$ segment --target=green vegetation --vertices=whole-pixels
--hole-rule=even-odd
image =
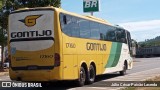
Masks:
[[[0,0],[0,9],[2,6],[2,0]]]
[[[139,47],[147,47],[156,46],[160,46],[160,36],[158,36],[152,39],[148,39],[143,42],[142,42],[137,43],[141,46]]]
[[[30,8],[37,7],[44,7],[49,6],[60,7],[61,3],[61,0],[6,0],[5,4],[0,10],[0,25],[3,29],[7,29],[8,21],[8,16],[10,12],[11,14],[11,12],[20,8],[24,8],[26,7]],[[2,3],[2,0],[1,1]]]

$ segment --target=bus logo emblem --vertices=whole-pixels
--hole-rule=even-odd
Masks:
[[[31,15],[26,17],[24,18],[26,19],[18,20],[23,23],[27,26],[30,27],[36,25],[36,20],[43,15]]]

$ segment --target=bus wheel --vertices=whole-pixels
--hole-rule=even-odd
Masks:
[[[123,69],[124,70],[120,71],[120,75],[126,75],[127,65],[128,64],[124,63],[123,68]]]
[[[92,84],[94,81],[96,76],[95,69],[93,65],[90,65],[89,70],[88,77],[87,78],[87,82],[88,84]]]
[[[85,84],[86,78],[86,73],[84,67],[81,67],[80,70],[79,74],[80,72],[79,78],[77,82],[78,86],[83,86]]]

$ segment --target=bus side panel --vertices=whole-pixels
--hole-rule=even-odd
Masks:
[[[83,39],[83,41],[80,37],[78,40],[77,38],[77,47],[78,51],[77,49],[78,53],[78,63],[79,67],[78,65],[79,69],[77,70],[79,70],[81,66],[80,66],[83,62],[87,64],[87,67],[88,69],[92,61],[95,65],[96,69],[96,75],[102,74],[103,68],[102,69],[103,65],[103,55],[106,55],[107,54],[108,46],[109,43],[105,41],[92,40],[90,39],[91,40],[87,39]]]
[[[77,79],[78,77],[78,72],[77,57],[77,51],[76,40],[73,38],[69,37],[62,33],[63,43],[63,47],[62,45],[63,49],[63,51],[62,58],[63,56],[62,63],[63,63],[62,67],[62,71],[63,79],[66,80],[70,80]]]
[[[63,41],[63,79],[77,79],[79,74],[79,70],[83,62],[84,63],[87,65],[87,69],[88,69],[91,63],[91,62],[95,63],[96,67],[96,74],[102,74],[103,70],[102,71],[103,65],[102,54],[108,57],[107,53],[109,54],[110,48],[111,44],[111,42],[109,42],[103,41],[103,44],[102,41],[82,39],[80,38],[76,38],[70,37],[62,33]],[[105,45],[105,47],[102,46]]]
[[[75,72],[77,71],[76,68],[75,64],[77,59],[74,58],[74,56],[76,57],[76,55],[68,55],[63,55],[63,59],[64,57],[63,62],[63,79],[75,79],[76,75]]]

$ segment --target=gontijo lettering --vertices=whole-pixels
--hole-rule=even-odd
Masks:
[[[12,32],[11,34],[11,38],[20,38],[33,37],[46,36],[51,36],[52,34],[52,30],[44,30],[40,31],[31,31],[17,32]]]
[[[86,48],[87,50],[96,51],[106,51],[106,44],[97,43],[93,43],[87,42],[86,44]]]

